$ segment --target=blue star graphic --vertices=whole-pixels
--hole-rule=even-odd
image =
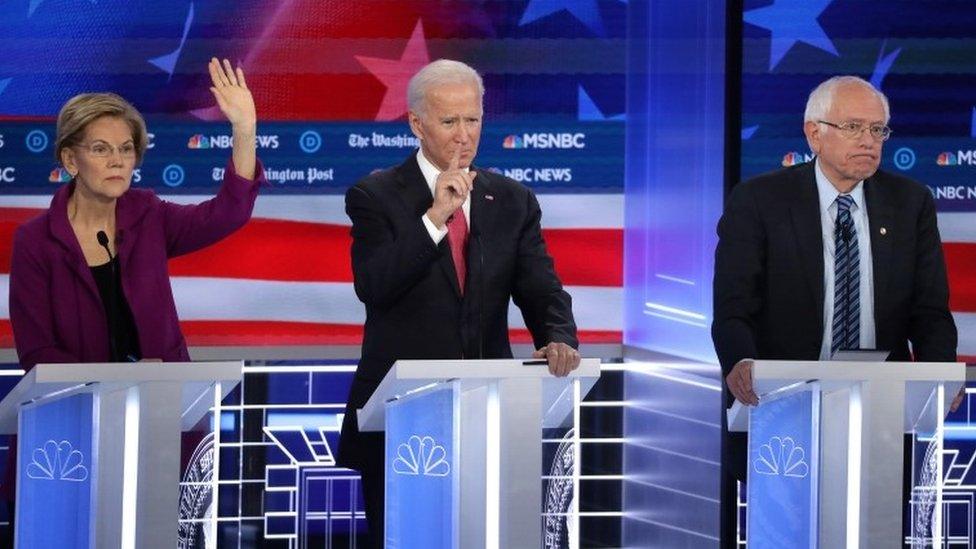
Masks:
[[[45,1],[43,0],[30,0],[28,6],[28,18],[30,18],[41,4]],[[98,0],[88,0],[92,4],[96,4]]]
[[[565,10],[574,16],[596,34],[601,36],[605,34],[602,20],[596,0],[530,0],[530,1],[518,24],[522,26],[560,11]]]
[[[605,115],[601,109],[596,104],[585,90],[581,84],[578,88],[578,119],[582,121],[596,121],[619,120],[625,120],[625,114],[621,113],[616,115],[610,116]]]
[[[798,42],[803,42],[834,55],[839,55],[832,42],[818,22],[816,20],[833,0],[774,0],[774,4],[745,12],[744,21],[753,25],[767,29],[771,32],[770,47],[770,72],[774,69],[790,49]]]
[[[165,55],[150,59],[147,61],[169,74],[170,80],[175,70],[175,66],[185,44],[189,30],[192,25],[194,18],[194,6],[192,1],[189,6],[189,11],[185,22],[180,42],[175,50]]]
[[[747,127],[741,129],[741,140],[749,140],[756,132],[759,128],[759,125],[755,125]]]
[[[898,48],[886,55],[884,53],[886,45],[886,41],[882,45],[870,82],[877,89],[882,89],[882,83],[901,51],[901,48]]]

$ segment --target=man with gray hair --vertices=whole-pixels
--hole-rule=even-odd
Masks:
[[[541,234],[539,202],[528,188],[506,177],[473,167],[481,133],[483,85],[477,71],[458,61],[438,60],[418,71],[408,86],[409,124],[421,147],[399,166],[370,175],[351,187],[346,194],[346,211],[352,221],[352,264],[356,294],[367,307],[362,356],[352,383],[340,440],[338,463],[361,472],[371,546],[383,547],[384,435],[357,431],[356,410],[363,406],[397,359],[512,358],[508,334],[508,309],[510,298],[520,309],[535,344],[534,358],[545,359],[552,375],[565,376],[579,365],[578,344],[570,297],[562,288]]]
[[[736,186],[729,196],[719,226],[715,262],[712,337],[725,379],[725,406],[731,406],[734,398],[747,405],[759,404],[751,382],[753,359],[829,360],[837,350],[874,349],[889,351],[888,361],[956,361],[957,332],[948,305],[948,283],[932,194],[923,184],[879,170],[883,143],[890,137],[888,99],[868,82],[849,75],[823,81],[808,97],[803,129],[816,160],[766,174]],[[733,434],[723,440],[723,486],[733,476],[744,482],[747,452],[744,435]],[[734,508],[733,492],[723,494],[723,503]]]

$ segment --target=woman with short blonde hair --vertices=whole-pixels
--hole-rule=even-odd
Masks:
[[[10,316],[19,360],[26,370],[41,362],[60,363],[150,360],[189,361],[186,343],[180,327],[167,268],[167,259],[203,248],[231,234],[249,220],[264,173],[255,155],[256,109],[241,69],[212,59],[209,65],[214,100],[233,127],[233,152],[217,196],[198,205],[179,205],[159,199],[151,190],[131,188],[132,178],[148,147],[146,125],[136,108],[115,93],[85,93],[69,99],[58,116],[55,155],[72,180],[57,190],[47,211],[18,228],[14,237],[10,276]]]
[[[61,163],[64,149],[78,145],[85,139],[85,131],[89,124],[101,117],[108,116],[119,118],[129,126],[131,133],[135,154],[136,165],[141,163],[148,144],[148,136],[144,119],[137,109],[119,95],[112,93],[83,93],[72,98],[62,107],[57,120],[57,131],[54,152],[56,162]]]

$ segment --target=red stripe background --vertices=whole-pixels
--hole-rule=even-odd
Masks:
[[[171,276],[218,277],[299,282],[353,282],[349,254],[351,242],[349,226],[295,221],[256,218],[228,238],[203,250],[170,260]],[[544,231],[544,237],[563,283],[567,285],[618,287],[622,285],[622,229],[550,229]],[[42,211],[31,209],[0,208],[0,273],[9,273],[13,232],[18,225]]]

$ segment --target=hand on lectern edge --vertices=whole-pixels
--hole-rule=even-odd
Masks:
[[[737,400],[747,405],[758,405],[759,400],[754,391],[752,375],[753,359],[744,359],[736,363],[729,374],[725,379],[730,392],[734,395]]]
[[[552,342],[533,352],[533,358],[545,358],[548,362],[548,367],[551,374],[557,377],[565,377],[579,366],[580,360],[580,355],[578,351],[566,343],[560,342]]]

